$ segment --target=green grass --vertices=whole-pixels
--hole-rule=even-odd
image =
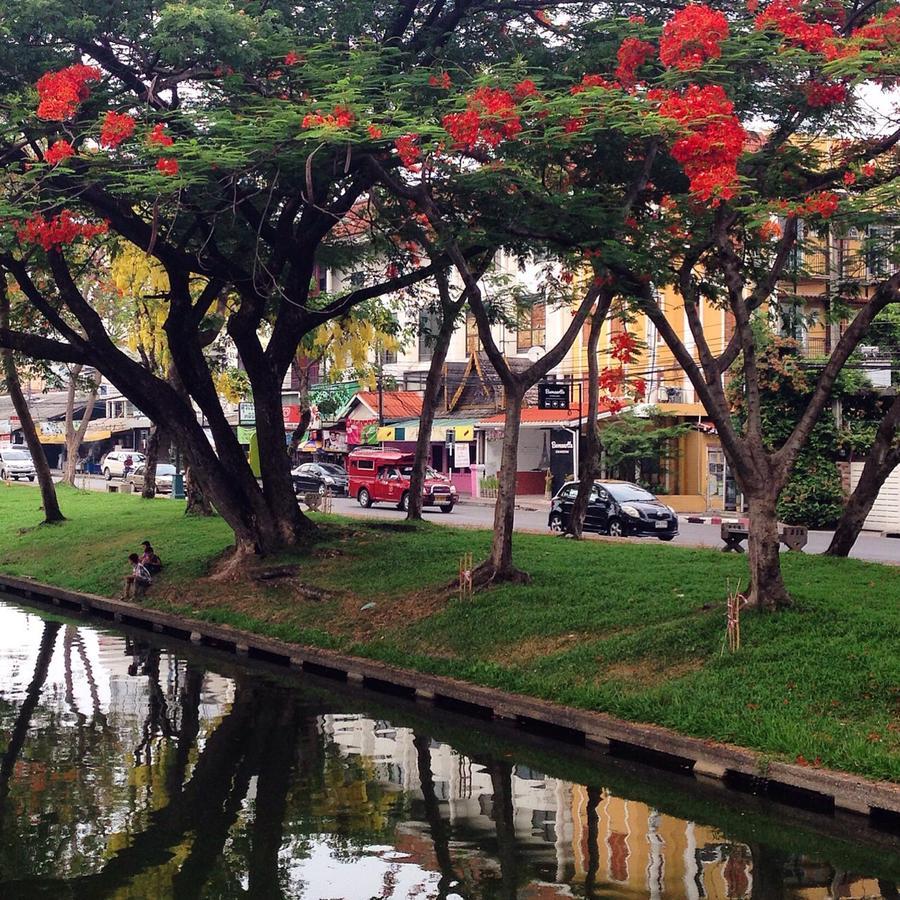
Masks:
[[[314,553],[296,560],[300,582],[337,593],[318,601],[297,596],[290,581],[219,586],[202,579],[212,560],[231,543],[227,527],[219,519],[185,520],[179,502],[64,490],[60,498],[68,523],[39,528],[38,493],[31,487],[0,488],[0,568],[7,572],[102,594],[116,594],[127,567],[124,557],[146,537],[156,545],[166,561],[165,575],[147,603],[289,640],[331,647],[394,663],[674,728],[687,734],[731,742],[791,760],[798,758],[877,778],[900,781],[900,568],[797,554],[782,557],[786,580],[797,605],[777,615],[743,614],[741,651],[723,654],[725,590],[746,575],[745,560],[732,554],[642,543],[573,542],[547,536],[518,534],[515,543],[516,562],[534,577],[530,586],[503,586],[478,594],[473,601],[435,601],[432,596],[455,576],[462,552],[485,553],[490,533],[428,525],[412,530],[382,530],[368,522],[329,517]]]

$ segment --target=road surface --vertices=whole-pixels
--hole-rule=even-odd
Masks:
[[[425,519],[438,524],[485,528],[492,528],[494,507],[465,501],[456,506],[451,513],[445,514],[434,508],[425,510]],[[859,538],[851,553],[851,557],[877,562],[900,565],[900,539],[885,538],[880,533],[864,532]],[[682,518],[679,527],[679,534],[670,544],[685,546],[721,548],[720,525],[686,523]],[[361,508],[356,501],[345,498],[334,498],[332,512],[356,517],[401,520],[405,515],[395,508],[387,505],[378,505],[370,509]],[[547,509],[519,508],[516,512],[516,530],[547,534]],[[827,531],[810,531],[806,552],[820,553],[828,547],[832,533]],[[86,486],[94,490],[105,490],[107,482],[101,477],[88,476]],[[626,540],[654,543],[658,540],[654,538],[629,538]],[[78,486],[82,483],[79,475]]]

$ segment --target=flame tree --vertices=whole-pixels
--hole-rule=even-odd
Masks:
[[[347,269],[360,249],[340,233],[346,218],[373,184],[367,161],[372,145],[403,148],[419,94],[429,91],[427,67],[440,57],[450,64],[519,53],[530,38],[523,25],[544,2],[478,0],[463,2],[360,2],[335,10],[333,4],[250,3],[209,0],[147,4],[131,0],[89,0],[76,10],[61,0],[25,0],[4,11],[5,42],[0,50],[0,84],[4,106],[0,263],[9,282],[18,285],[51,337],[3,327],[0,345],[33,357],[94,366],[186,450],[201,486],[234,531],[239,556],[304,545],[313,529],[293,499],[281,411],[280,386],[304,336],[366,300],[416,284],[441,268],[412,258],[351,290],[321,299],[312,288],[323,247],[342,245]],[[152,257],[166,272],[164,328],[173,369],[186,394],[140,364],[113,340],[87,294],[80,290],[80,265],[107,266],[120,249],[130,246]],[[239,350],[255,399],[262,479],[259,486],[223,413],[204,350],[209,314],[225,296],[229,310],[220,324]],[[197,421],[196,405],[215,436],[214,450]]]

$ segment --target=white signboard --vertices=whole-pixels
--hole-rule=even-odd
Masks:
[[[453,468],[466,468],[470,466],[470,442],[455,442],[453,445]]]

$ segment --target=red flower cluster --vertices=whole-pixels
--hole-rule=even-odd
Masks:
[[[301,62],[302,58],[294,51],[290,51],[285,55],[284,60],[284,64],[288,66],[292,66],[297,64]]]
[[[714,10],[703,4],[691,4],[678,11],[664,26],[660,40],[660,59],[667,68],[675,67],[684,71],[692,70],[701,67],[706,60],[721,57],[721,44],[728,36],[729,30],[727,18],[721,11]]]
[[[465,112],[448,114],[443,117],[442,122],[444,128],[453,139],[455,146],[472,150],[479,144],[494,148],[504,139],[513,138],[523,129],[513,94],[506,90],[498,88],[480,87],[467,97],[467,108]]]
[[[781,237],[782,233],[782,229],[779,223],[772,220],[770,220],[762,224],[758,231],[760,238],[765,241],[772,239],[777,239]]]
[[[583,92],[589,88],[600,87],[608,90],[615,88],[615,84],[609,81],[599,74],[585,74],[580,83],[575,85],[570,88],[570,93],[576,95]]]
[[[451,78],[448,72],[444,71],[437,75],[433,74],[429,76],[428,82],[429,86],[448,90],[451,86]]]
[[[642,25],[646,23],[646,18],[641,15],[631,15],[628,20],[631,24],[635,24]]]
[[[729,199],[734,196],[737,180],[736,165],[746,140],[746,132],[735,115],[733,105],[720,85],[690,86],[683,92],[663,94],[659,113],[680,123],[682,133],[672,146],[672,155],[682,166],[690,181],[690,190],[698,199],[716,204],[722,199]]]
[[[874,50],[883,50],[900,45],[900,6],[895,6],[882,16],[873,18],[870,22],[853,31],[852,37],[859,40],[865,49]]]
[[[798,209],[798,214],[817,215],[825,219],[830,218],[837,210],[839,203],[839,197],[835,194],[831,192],[821,192],[809,196],[803,206]]]
[[[165,132],[166,126],[162,123],[157,123],[147,137],[147,144],[166,147],[171,146],[174,142],[173,138]]]
[[[179,171],[179,164],[177,160],[173,158],[159,158],[156,164],[156,169],[163,175],[171,177],[177,175]]]
[[[355,117],[351,110],[345,106],[337,105],[330,114],[323,115],[317,112],[304,115],[302,122],[302,128],[308,128],[322,126],[338,128],[351,128],[355,121]]]
[[[620,365],[615,367],[604,369],[601,373],[598,379],[598,383],[601,390],[612,392],[618,391],[625,379],[625,372],[623,366]]]
[[[383,132],[381,128],[373,124],[369,124],[367,127],[367,131],[371,139],[376,140],[381,139]]]
[[[801,0],[773,0],[764,11],[758,14],[755,19],[757,31],[771,26],[781,33],[791,44],[802,47],[809,52],[824,54],[828,52],[830,46],[837,36],[833,26],[824,22],[808,23],[799,10]]]
[[[48,148],[44,155],[44,161],[51,165],[55,165],[75,155],[75,150],[71,143],[65,140],[58,140]]]
[[[580,132],[584,127],[586,123],[586,119],[581,117],[571,117],[563,120],[563,126],[565,133],[570,134]]]
[[[623,86],[628,87],[633,86],[636,81],[636,72],[647,60],[655,55],[655,48],[652,44],[634,37],[627,37],[623,41],[617,52],[618,65],[615,71],[615,76]]]
[[[109,148],[115,148],[134,133],[136,123],[134,118],[127,114],[121,114],[108,110],[101,126],[100,139],[101,146]]]
[[[814,81],[808,81],[802,88],[808,105],[813,108],[819,108],[838,105],[847,99],[847,89],[844,84]]]
[[[37,110],[38,117],[47,120],[63,121],[72,117],[80,104],[89,96],[88,82],[100,81],[101,73],[98,67],[76,64],[55,72],[48,72],[41,76],[36,85],[40,100]]]
[[[538,95],[538,90],[536,85],[531,79],[524,79],[524,80],[514,85],[513,90],[516,97],[521,100],[529,97]]]
[[[405,168],[413,171],[417,168],[417,164],[421,157],[421,149],[418,145],[418,139],[419,135],[415,132],[398,137],[395,141],[395,147],[401,162]]]
[[[79,237],[87,239],[108,232],[108,222],[92,224],[76,218],[69,209],[64,209],[58,215],[48,219],[39,213],[28,219],[19,229],[17,233],[20,242],[39,245],[47,252],[72,243]]]
[[[621,363],[628,363],[633,361],[636,355],[638,344],[637,338],[632,334],[626,331],[622,331],[612,335],[610,340],[612,357]]]

